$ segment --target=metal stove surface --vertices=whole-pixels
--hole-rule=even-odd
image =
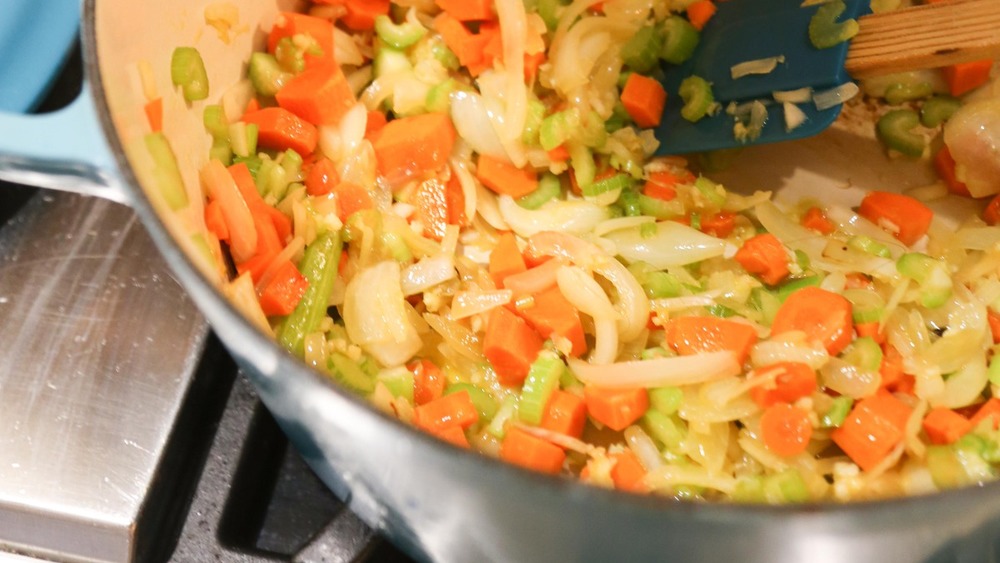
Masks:
[[[200,562],[205,561],[407,561],[406,557],[379,538],[323,486],[292,449],[168,270],[130,209],[100,200],[0,183],[0,561]],[[79,60],[73,58],[54,94],[70,100],[79,88]]]

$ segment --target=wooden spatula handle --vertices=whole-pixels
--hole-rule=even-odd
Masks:
[[[860,31],[851,41],[845,66],[846,70],[856,79],[920,69],[934,68],[972,60],[1000,58],[1000,0],[951,0],[865,16],[859,19]]]

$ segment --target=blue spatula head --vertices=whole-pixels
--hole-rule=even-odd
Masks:
[[[717,12],[703,29],[697,49],[688,61],[680,65],[664,64],[664,86],[667,92],[667,101],[661,121],[655,132],[661,143],[657,154],[682,154],[797,139],[815,135],[833,123],[840,111],[840,105],[820,111],[811,102],[798,104],[806,117],[805,122],[788,132],[781,103],[773,103],[772,93],[810,87],[817,91],[836,87],[851,80],[844,68],[848,47],[847,42],[825,49],[818,49],[811,44],[808,34],[809,23],[819,6],[803,7],[801,0],[720,0],[717,4]],[[736,139],[733,132],[734,118],[723,111],[693,123],[681,117],[680,112],[683,102],[678,92],[680,83],[693,74],[711,82],[714,96],[724,107],[730,102],[740,103],[759,99],[767,103],[768,117],[760,136],[755,140],[743,142]],[[732,78],[731,67],[739,63],[779,56],[785,59],[771,73]],[[839,19],[856,18],[868,11],[868,0],[845,0],[846,9]]]

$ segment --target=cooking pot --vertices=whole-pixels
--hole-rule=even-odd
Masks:
[[[169,59],[176,45],[197,46],[209,70],[213,99],[242,76],[253,45],[260,44],[277,11],[295,9],[295,2],[268,0],[238,3],[240,20],[225,42],[203,19],[207,0],[160,1],[84,0],[82,7],[82,40],[87,80],[80,98],[62,112],[40,117],[0,114],[0,178],[102,196],[133,207],[168,264],[258,390],[261,398],[317,474],[363,518],[416,558],[443,561],[592,561],[683,560],[714,561],[982,561],[995,559],[1000,528],[1000,483],[926,496],[871,502],[769,506],[699,503],[619,493],[523,470],[440,442],[385,415],[289,355],[237,311],[190,250],[189,233],[157,198],[152,162],[142,145],[145,128],[140,68],[150,69],[165,103],[165,132],[172,142],[186,182],[197,182],[197,169],[206,159],[210,140],[200,121],[202,102],[187,107],[169,84]],[[816,139],[790,145],[763,147],[751,158],[744,158],[725,181],[730,189],[779,188],[782,200],[813,194],[854,204],[865,189],[899,189],[930,181],[922,165],[885,160],[874,139],[849,120]]]

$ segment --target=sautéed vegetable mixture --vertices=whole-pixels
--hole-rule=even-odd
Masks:
[[[850,207],[813,202],[787,208],[771,201],[771,193],[737,194],[682,157],[656,156],[656,127],[667,96],[682,96],[686,120],[730,111],[736,136],[752,138],[780,106],[761,103],[750,118],[713,100],[710,84],[694,75],[676,92],[665,92],[657,80],[663,66],[689,58],[716,8],[711,0],[316,0],[305,10],[262,23],[267,42],[248,59],[246,79],[237,85],[210,85],[222,102],[204,106],[204,125],[213,145],[200,170],[204,227],[197,244],[219,264],[227,295],[282,347],[392,416],[455,445],[522,466],[604,487],[688,499],[760,502],[843,501],[928,492],[995,479],[1000,461],[1000,362],[994,360],[1000,317],[1000,199],[954,229],[942,227],[927,201],[953,191],[982,198],[1000,191],[997,178],[974,144],[978,125],[1000,114],[989,84],[990,60],[890,78],[861,88],[883,116],[873,126],[889,155],[932,162],[943,181],[912,194],[872,190]],[[161,196],[174,209],[190,206],[162,129],[162,101],[150,99],[147,147],[160,168]],[[211,88],[198,50],[179,46],[170,62],[171,79],[188,102],[207,99]],[[856,27],[836,21],[838,0],[820,8],[810,32],[817,49],[847,40]],[[215,4],[205,20],[220,31],[236,7]],[[810,103],[808,92],[784,96],[785,104]]]

